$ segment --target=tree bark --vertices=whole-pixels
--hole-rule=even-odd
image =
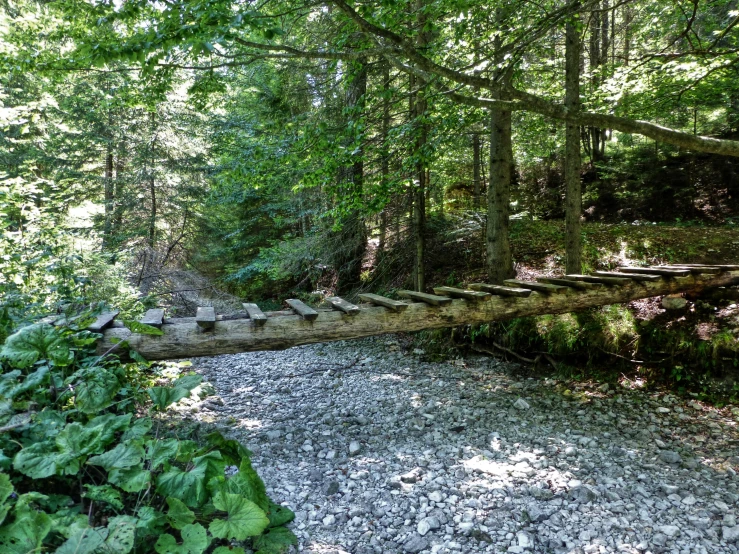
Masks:
[[[113,158],[112,145],[108,144],[105,157],[104,180],[104,216],[103,239],[102,246],[104,251],[110,248],[112,239],[115,205],[114,185],[113,176]]]
[[[582,201],[580,172],[581,166],[580,139],[580,129],[575,123],[567,121],[566,126],[566,137],[564,171],[566,190],[566,228],[565,232],[566,270],[567,274],[580,274],[582,269],[581,250],[581,207]],[[566,25],[565,82],[565,105],[568,113],[578,114],[580,107],[579,93],[580,77],[580,41],[576,21],[568,20]],[[591,147],[596,149],[596,142]]]
[[[390,64],[384,59],[382,65],[383,94],[382,107],[381,142],[381,188],[382,194],[387,194],[389,187],[389,163],[390,159],[389,142],[390,112]],[[389,198],[385,198],[385,205],[382,210],[380,216],[379,242],[378,247],[379,254],[383,252],[386,246]]]
[[[474,129],[472,136],[473,158],[473,204],[475,209],[479,211],[481,196],[481,152],[480,137],[478,132]]]

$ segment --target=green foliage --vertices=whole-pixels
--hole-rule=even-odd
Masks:
[[[199,375],[184,375],[168,386],[149,387],[145,379],[136,376],[149,365],[123,365],[116,358],[95,356],[87,333],[66,325],[55,327],[45,323],[28,325],[9,337],[0,351],[3,373],[0,382],[0,422],[10,429],[0,436],[0,447],[7,473],[0,473],[0,551],[20,554],[43,549],[72,554],[105,552],[120,554],[156,552],[160,554],[202,554],[207,551],[234,552],[229,542],[239,540],[270,554],[285,552],[296,538],[285,526],[293,517],[292,512],[269,501],[262,481],[251,467],[248,451],[237,442],[215,433],[196,441],[169,436],[160,413],[173,403],[188,396],[203,381]],[[227,480],[224,472],[226,464],[238,465],[240,472]]]

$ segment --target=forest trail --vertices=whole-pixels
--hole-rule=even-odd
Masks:
[[[484,552],[591,553],[613,552],[738,553],[739,469],[739,414],[671,396],[624,387],[613,388],[578,385],[571,392],[555,380],[517,377],[518,365],[481,357],[427,363],[421,351],[403,352],[395,335],[376,338],[307,346],[276,352],[256,352],[195,360],[195,368],[217,389],[217,396],[195,403],[186,399],[182,408],[195,419],[220,425],[254,451],[253,464],[268,485],[269,495],[297,512],[292,528],[299,537],[302,551],[328,554]]]

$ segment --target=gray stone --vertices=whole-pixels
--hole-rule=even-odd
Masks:
[[[687,300],[679,295],[668,295],[663,298],[661,304],[664,309],[676,311],[685,309],[687,305]]]
[[[416,554],[428,548],[429,544],[427,540],[421,536],[417,534],[415,534],[408,539],[403,545],[403,549],[404,551],[412,554]]]
[[[682,460],[681,456],[676,452],[668,450],[662,450],[659,455],[659,459],[666,463],[673,464],[679,464]]]
[[[674,525],[662,525],[657,528],[659,531],[668,537],[673,538],[679,536],[681,531],[680,528]]]
[[[530,406],[528,402],[521,398],[518,398],[513,404],[514,407],[520,410],[526,410],[530,409]]]
[[[349,445],[348,450],[350,456],[355,456],[361,452],[361,446],[359,442],[357,441],[351,441]]]
[[[735,526],[731,527],[724,526],[722,529],[722,540],[729,542],[735,542],[739,541],[739,526]]]

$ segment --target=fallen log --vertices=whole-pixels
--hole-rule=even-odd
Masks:
[[[448,299],[448,304],[436,306],[421,302],[410,303],[403,311],[397,312],[381,306],[363,304],[358,314],[350,316],[339,311],[320,311],[314,320],[307,320],[298,315],[270,314],[261,326],[251,319],[217,320],[212,331],[202,334],[192,319],[167,319],[162,326],[163,336],[136,334],[124,327],[115,326],[106,330],[98,344],[98,351],[103,354],[118,341],[124,340],[143,357],[150,360],[174,359],[262,350],[276,350],[307,344],[350,339],[382,334],[474,324],[525,316],[571,312],[595,306],[622,303],[642,298],[677,293],[698,293],[708,288],[739,284],[739,269],[715,275],[691,275],[656,281],[628,282],[622,285],[586,290],[569,290],[565,293],[553,295],[533,292],[527,297],[510,297],[493,295],[476,303],[471,303],[462,299]]]

